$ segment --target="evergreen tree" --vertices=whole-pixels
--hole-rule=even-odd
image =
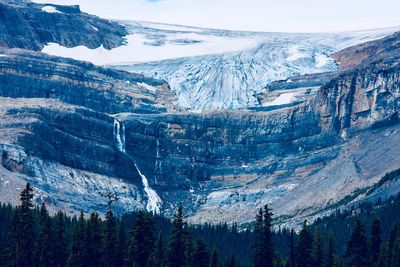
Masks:
[[[115,267],[118,261],[117,243],[116,222],[113,214],[111,209],[109,209],[106,214],[106,215],[103,227],[103,238],[102,261],[102,265],[105,267]]]
[[[183,209],[181,204],[178,208],[177,213],[175,214],[170,235],[170,239],[168,253],[168,262],[170,267],[180,267],[184,266],[185,260],[184,253],[185,247],[184,232]]]
[[[225,265],[228,267],[237,267],[237,262],[236,258],[234,254],[231,254],[230,258],[229,259],[227,264]]]
[[[369,253],[371,261],[371,266],[379,266],[379,259],[381,252],[381,245],[382,241],[381,237],[380,220],[376,219],[375,219],[372,224],[371,231],[371,240],[369,249],[370,253]]]
[[[186,225],[186,228],[184,228],[184,233],[183,231],[184,237],[184,265],[187,267],[193,267],[194,265],[194,255],[195,247],[192,240],[192,227]]]
[[[125,226],[123,220],[119,220],[117,227],[117,266],[124,266],[125,252],[127,245],[127,240]]]
[[[323,249],[323,242],[321,233],[318,227],[315,231],[314,244],[313,260],[314,264],[313,266],[318,267],[323,267],[324,260]]]
[[[305,221],[302,228],[300,232],[298,245],[297,249],[296,262],[297,266],[308,267],[312,267],[313,265],[312,253],[313,251],[313,241],[311,232],[307,224],[307,221]]]
[[[393,262],[395,241],[396,241],[398,232],[398,228],[397,224],[394,224],[391,229],[389,236],[387,248],[386,259],[386,265],[387,267],[391,267],[393,266]]]
[[[220,267],[221,265],[219,256],[217,250],[214,248],[212,252],[209,266],[212,267]]]
[[[193,258],[193,266],[196,267],[208,267],[209,265],[209,259],[210,259],[208,254],[206,245],[202,239],[200,238],[196,240],[195,248]]]
[[[13,217],[12,226],[11,241],[9,253],[9,261],[11,266],[20,267],[29,267],[33,266],[33,262],[34,234],[34,223],[32,211],[33,206],[32,202],[33,194],[33,190],[28,182],[25,188],[20,195],[21,204],[16,210]]]
[[[100,265],[100,261],[102,256],[102,246],[101,241],[100,243],[102,237],[101,232],[101,221],[99,215],[96,213],[91,213],[91,214],[88,221],[87,222],[86,235],[88,247],[87,248],[87,254],[88,258],[87,267],[95,267]]]
[[[263,214],[263,210],[264,209],[260,208],[258,214],[256,215],[256,219],[254,231],[254,235],[253,256],[253,266],[256,267],[262,267],[263,261],[263,227],[264,221],[263,223],[264,218]]]
[[[336,247],[336,242],[334,238],[334,236],[332,232],[330,232],[328,236],[328,245],[326,257],[326,267],[334,267],[338,266],[337,262]]]
[[[354,228],[347,243],[347,248],[346,252],[347,262],[349,267],[363,267],[368,266],[368,249],[367,238],[365,232],[364,227],[361,221],[357,220]]]
[[[264,248],[263,257],[263,265],[261,266],[268,267],[273,267],[274,255],[272,238],[272,234],[271,230],[272,226],[272,217],[273,215],[271,211],[268,207],[268,205],[264,205],[264,218],[263,223],[264,221],[263,230],[263,250]]]
[[[88,258],[87,251],[88,243],[87,245],[86,227],[86,223],[83,212],[81,212],[78,221],[75,226],[73,232],[72,248],[67,262],[67,266],[70,267],[77,267],[86,266],[87,264]]]
[[[296,265],[296,259],[295,254],[296,256],[295,249],[295,242],[294,237],[295,239],[295,233],[293,228],[292,227],[290,234],[289,254],[289,257],[287,265],[289,267],[295,267]]]
[[[137,216],[134,223],[132,232],[130,242],[128,253],[128,265],[130,266],[147,267],[151,254],[153,250],[154,240],[154,226],[152,221],[147,213],[140,211]]]
[[[66,266],[67,250],[66,228],[65,221],[65,216],[63,212],[59,211],[56,216],[54,222],[54,245],[53,243],[54,249],[54,266],[59,267]]]
[[[52,230],[51,219],[47,211],[45,204],[43,203],[41,206],[40,211],[39,234],[36,250],[36,256],[37,266],[44,267],[48,267],[53,266],[54,262],[53,246],[54,238],[53,240]]]
[[[255,237],[255,241],[253,249],[254,252],[253,257],[253,267],[273,267],[273,249],[271,228],[272,224],[272,214],[270,209],[265,204],[264,210],[260,209],[256,217],[256,221],[254,233]]]
[[[164,246],[162,232],[160,231],[157,239],[155,243],[154,249],[150,260],[150,267],[164,267],[165,265],[165,261]]]
[[[398,237],[394,245],[393,255],[392,266],[395,267],[400,267],[400,235],[398,235]]]

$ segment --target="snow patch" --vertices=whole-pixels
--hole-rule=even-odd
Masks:
[[[58,13],[62,14],[64,12],[60,12],[60,11],[55,8],[57,7],[51,6],[45,6],[41,8],[42,11],[48,13]]]
[[[108,50],[101,46],[95,49],[90,49],[85,46],[79,46],[71,48],[64,47],[56,43],[48,43],[42,50],[42,52],[50,55],[73,58],[79,60],[88,61],[98,65],[119,65],[131,63],[135,63],[170,59],[184,57],[191,57],[205,55],[227,53],[248,49],[256,46],[260,42],[252,38],[232,38],[221,36],[195,35],[192,33],[183,33],[168,37],[172,40],[177,38],[190,40],[194,38],[199,42],[188,45],[183,45],[168,42],[164,45],[160,46],[146,45],[146,43],[154,41],[141,34],[131,34],[126,37],[126,44],[110,50]]]
[[[271,102],[268,102],[263,105],[265,106],[275,106],[284,105],[292,103],[296,100],[296,96],[299,94],[294,92],[290,92],[288,93],[283,93],[281,94],[275,99]]]
[[[92,25],[89,26],[96,31],[98,31],[100,30],[96,27]]]

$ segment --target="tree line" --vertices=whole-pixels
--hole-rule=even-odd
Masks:
[[[314,224],[310,225],[305,221],[299,232],[285,229],[273,230],[273,214],[267,205],[258,211],[251,230],[239,231],[236,224],[232,226],[207,224],[199,226],[190,225],[184,221],[183,207],[179,206],[172,221],[143,211],[116,217],[110,206],[103,219],[96,213],[71,217],[62,212],[50,215],[45,204],[38,207],[33,205],[33,189],[28,183],[20,196],[21,203],[18,207],[2,204],[0,208],[0,266],[27,267],[98,266],[173,267],[230,267],[243,266],[266,267],[333,267],[337,266],[362,267],[400,267],[400,230],[397,225],[400,215],[400,195],[384,203],[364,205],[317,220]],[[390,231],[386,225],[393,222]]]

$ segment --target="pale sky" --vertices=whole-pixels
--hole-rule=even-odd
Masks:
[[[371,29],[395,26],[400,26],[400,0],[35,0],[33,2],[67,4],[65,5],[79,4],[83,11],[106,18],[129,20],[138,20],[223,29],[257,31],[310,32],[321,32],[344,31]]]

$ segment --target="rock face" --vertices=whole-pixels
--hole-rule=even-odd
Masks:
[[[29,98],[51,98],[58,99],[64,102],[89,108],[99,112],[112,113],[129,112],[156,113],[165,112],[174,108],[172,102],[176,101],[165,82],[134,74],[94,66],[90,63],[52,57],[39,53],[17,50],[8,50],[0,58],[0,96],[16,98],[20,97]]]
[[[29,2],[10,1],[0,3],[0,47],[15,48],[21,48],[39,51],[48,43],[56,43],[68,47],[72,47],[80,45],[84,45],[90,48],[96,48],[102,45],[106,48],[109,49],[119,46],[125,42],[123,38],[127,33],[124,27],[116,23],[87,14],[81,12],[78,6],[41,5]]]
[[[375,41],[367,42],[363,44],[350,47],[336,53],[332,55],[339,64],[340,62],[339,67],[343,70],[350,69],[362,66],[366,66],[372,63],[377,60],[381,60],[394,57],[397,57],[400,52],[400,33],[396,33],[380,40]]]
[[[265,91],[255,96],[260,106],[251,110],[217,111],[187,114],[174,105],[176,99],[169,86],[163,81],[67,59],[47,56],[38,52],[16,49],[1,49],[0,61],[0,201],[16,201],[21,187],[26,180],[35,185],[38,202],[46,201],[53,209],[62,208],[71,211],[104,211],[108,193],[119,197],[115,209],[119,212],[140,208],[172,214],[178,203],[183,203],[192,222],[221,221],[247,223],[253,219],[255,209],[267,203],[271,204],[279,224],[294,225],[306,218],[314,218],[368,197],[360,194],[353,198],[357,190],[373,185],[387,172],[398,168],[400,163],[399,105],[400,97],[400,56],[395,49],[380,47],[386,42],[381,40],[367,45],[378,48],[385,56],[376,55],[347,71],[301,76],[269,84]],[[400,188],[399,183],[390,184],[391,190],[377,190],[380,196],[385,196],[385,192],[396,193]],[[263,105],[271,98],[283,100],[273,105]],[[399,35],[390,36],[396,44]],[[296,100],[286,103],[287,96]],[[80,13],[79,18],[91,20]],[[18,43],[19,48],[26,48],[23,43]]]

